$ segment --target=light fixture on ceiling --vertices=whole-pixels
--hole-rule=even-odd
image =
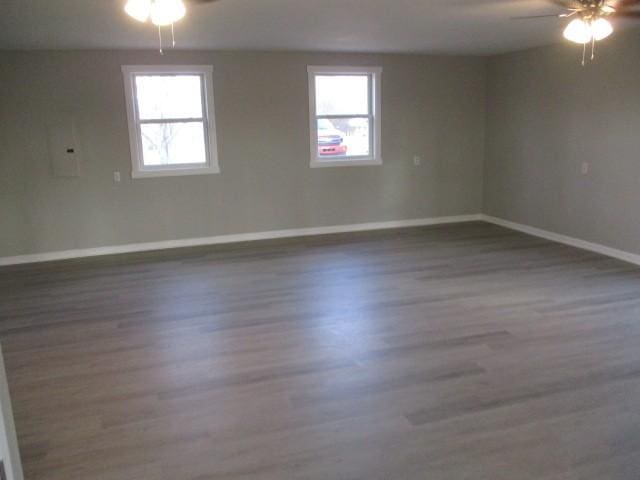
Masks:
[[[583,45],[582,65],[584,66],[586,62],[586,52],[587,44],[591,43],[591,60],[595,59],[595,50],[596,42],[600,41],[610,36],[613,32],[613,27],[609,21],[601,16],[604,12],[600,10],[583,15],[571,21],[564,30],[563,34],[564,38],[572,42]]]
[[[607,20],[603,18],[599,18],[591,22],[591,29],[593,37],[596,41],[600,41],[608,37],[612,34],[614,30],[612,24]]]
[[[592,33],[589,25],[581,19],[573,19],[567,26],[564,30],[563,35],[566,39],[572,42],[580,44],[585,44],[592,40]]]
[[[586,64],[586,53],[587,45],[591,42],[591,61],[595,58],[596,43],[610,36],[614,29],[608,18],[640,19],[640,0],[548,0],[552,3],[564,7],[565,11],[559,14],[539,15],[523,17],[514,17],[518,19],[530,19],[552,17],[563,19],[574,17],[565,28],[563,34],[565,39],[583,46],[582,66]]]
[[[579,18],[571,21],[564,30],[564,37],[568,40],[580,44],[585,44],[590,42],[603,40],[613,33],[613,28],[610,22],[603,18],[598,18],[594,20],[586,20]]]
[[[149,19],[151,7],[151,3],[150,0],[128,0],[124,8],[125,12],[130,16],[136,20],[141,22],[145,22]]]
[[[136,20],[145,23],[149,20],[158,27],[158,31],[160,46],[160,53],[163,54],[162,41],[162,27],[171,26],[172,40],[172,46],[175,46],[174,24],[185,16],[186,10],[183,0],[128,0],[124,8],[125,12],[130,16]]]
[[[141,22],[145,22],[150,19],[153,24],[157,26],[166,26],[175,23],[184,17],[186,13],[186,8],[182,0],[128,0],[124,8],[126,13],[135,19]]]

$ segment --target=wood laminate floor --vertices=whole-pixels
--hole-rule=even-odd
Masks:
[[[1,270],[0,328],[27,480],[204,480],[208,479],[393,480],[638,480],[640,476],[640,269],[618,261],[482,223],[338,236],[69,262]]]

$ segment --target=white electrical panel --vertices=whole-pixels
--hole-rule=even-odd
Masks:
[[[50,161],[53,175],[57,177],[76,177],[80,176],[80,166],[82,160],[75,122],[73,116],[69,115],[59,115],[56,122],[49,125],[48,130],[48,140]]]

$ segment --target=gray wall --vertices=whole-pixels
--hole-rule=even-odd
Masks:
[[[640,254],[640,29],[619,33],[600,44],[595,64],[580,67],[581,47],[565,44],[491,58],[488,65],[487,126],[484,209],[487,214]],[[590,163],[590,173],[581,175],[582,162]]]
[[[81,248],[270,230],[479,213],[482,207],[485,107],[485,59],[477,58],[398,55],[369,55],[226,52],[169,52],[162,58],[155,52],[103,51],[69,52],[0,52],[0,257]],[[131,180],[129,145],[121,65],[154,63],[213,64],[221,175]],[[308,95],[306,66],[310,64],[358,64],[383,66],[383,166],[310,169],[309,164]],[[76,116],[86,163],[80,178],[53,178],[47,156],[46,126],[60,115],[70,113]],[[413,167],[413,155],[422,155],[426,160],[421,167]],[[115,185],[112,172],[121,170],[124,181]]]

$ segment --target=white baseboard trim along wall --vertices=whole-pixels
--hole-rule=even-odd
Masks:
[[[481,220],[504,227],[509,229],[519,231],[531,235],[578,248],[590,251],[638,265],[640,265],[640,255],[605,246],[600,244],[590,242],[576,238],[567,236],[530,226],[487,215],[480,215]]]
[[[214,245],[266,240],[331,234],[380,230],[476,221],[480,221],[482,217],[480,214],[464,215],[367,223],[268,231],[252,233],[234,234],[209,237],[174,240],[100,247],[4,257],[0,257],[0,266],[5,266],[108,255],[200,246]]]
[[[483,214],[453,216],[342,225],[280,230],[175,240],[119,245],[14,256],[8,257],[0,257],[0,266],[5,266],[108,255],[152,251],[178,248],[224,244],[331,234],[380,230],[479,221],[483,221],[542,238],[619,259],[640,266],[640,255],[634,254],[602,245],[563,235],[526,225]]]

